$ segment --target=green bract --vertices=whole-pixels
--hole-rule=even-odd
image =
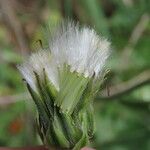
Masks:
[[[69,66],[64,65],[64,69],[59,71],[60,86],[60,90],[58,92],[52,84],[48,79],[43,67],[43,78],[41,79],[39,75],[35,71],[34,73],[36,80],[36,84],[38,91],[38,93],[33,90],[27,82],[28,89],[37,107],[38,111],[38,117],[37,121],[38,125],[39,133],[45,145],[49,146],[54,145],[59,147],[72,149],[77,150],[89,143],[89,140],[93,137],[94,129],[93,106],[93,100],[95,93],[94,94],[95,89],[95,85],[94,78],[85,78],[82,74],[80,75],[76,72],[70,72]]]

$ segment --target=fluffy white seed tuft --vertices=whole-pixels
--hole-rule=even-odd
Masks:
[[[70,23],[62,23],[58,28],[56,32],[49,41],[49,50],[40,50],[38,53],[32,54],[30,58],[20,66],[18,67],[23,76],[33,89],[36,90],[36,83],[35,78],[34,71],[38,73],[41,77],[42,78],[43,73],[43,69],[45,69],[49,79],[53,84],[56,88],[58,91],[59,89],[59,84],[58,67],[61,68],[66,64],[70,66],[72,72],[75,71],[79,73],[79,74],[83,74],[86,77],[90,77],[94,75],[97,77],[101,72],[105,64],[105,62],[109,55],[110,48],[110,44],[107,40],[102,38],[98,36],[94,30],[87,27],[80,28],[78,24],[74,24],[73,22],[68,22]]]
[[[44,50],[40,50],[40,51],[31,55],[29,59],[22,64],[23,65],[18,66],[18,68],[25,79],[35,91],[37,91],[36,86],[36,81],[34,72],[35,72],[41,77],[39,78],[43,78],[44,74],[43,71],[44,69],[48,77],[51,82],[55,87],[58,91],[59,90],[58,77],[58,72],[57,68],[56,63],[52,57],[50,53],[50,51]]]
[[[110,44],[107,40],[102,38],[98,36],[94,30],[87,27],[80,28],[78,24],[74,24],[73,22],[70,22],[66,24],[64,23],[60,26],[55,34],[49,42],[49,46],[53,57],[55,57],[56,62],[58,66],[60,66],[65,63],[71,66],[71,71],[76,71],[83,74],[87,77],[87,76],[91,76],[94,74],[97,76],[101,71],[104,66],[105,62],[109,55],[110,45]]]

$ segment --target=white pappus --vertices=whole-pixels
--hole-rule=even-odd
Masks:
[[[41,50],[38,52],[31,55],[28,60],[23,63],[22,65],[18,66],[19,69],[25,79],[34,90],[36,91],[35,75],[34,75],[33,71],[36,71],[42,78],[42,74],[43,68],[44,68],[46,72],[49,79],[54,86],[59,92],[59,77],[58,68],[63,68],[64,64],[66,64],[70,66],[70,71],[73,72],[75,71],[79,73],[84,75],[84,77],[92,77],[94,73],[96,79],[96,77],[98,77],[102,70],[105,64],[105,62],[109,55],[110,51],[110,44],[107,40],[100,36],[96,34],[96,33],[93,29],[86,27],[81,27],[73,22],[69,22],[67,23],[63,23],[59,26],[54,34],[49,40],[49,48],[46,50]]]

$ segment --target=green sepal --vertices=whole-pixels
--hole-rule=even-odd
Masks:
[[[93,78],[91,78],[87,84],[87,85],[82,94],[82,96],[81,96],[79,101],[74,111],[74,113],[78,114],[79,112],[80,111],[86,107],[91,103],[93,103],[93,100],[94,96],[92,92],[93,90]]]
[[[85,135],[86,133],[86,137],[87,135],[88,139],[91,139],[93,137],[94,131],[94,123],[93,114],[93,110],[92,106],[93,108],[92,104],[91,107],[89,107],[85,109],[84,108],[81,112],[80,110],[79,116],[81,120],[82,124],[82,130]]]
[[[106,79],[107,72],[105,72],[100,74],[102,75],[93,80],[93,87],[92,92],[94,95],[95,97],[100,90],[101,90],[101,86]]]
[[[68,115],[63,113],[59,113],[59,117],[64,130],[65,134],[67,137],[68,141],[69,141],[71,146],[73,146],[76,142],[77,141],[79,140],[82,134],[82,132],[81,128],[78,127],[74,122],[74,118],[72,118],[72,117]]]
[[[85,78],[82,74],[80,75],[76,72],[70,72],[70,68],[68,67],[64,67],[64,70],[61,70],[60,73],[60,90],[58,96],[57,98],[56,96],[56,105],[61,108],[62,112],[66,113],[70,115],[71,115],[74,110],[74,109],[77,105],[86,87],[89,80],[89,78]]]
[[[34,100],[36,107],[37,105],[38,112],[41,118],[41,122],[43,122],[41,124],[43,125],[45,132],[47,128],[48,128],[49,122],[49,117],[46,111],[45,112],[45,107],[40,97],[38,96],[40,95],[36,95],[38,94],[34,91],[32,89],[28,83],[26,81],[27,87],[30,93],[33,100]]]
[[[42,133],[41,127],[40,123],[39,118],[36,118],[36,127],[40,137],[43,142],[44,140],[44,133]]]
[[[89,104],[89,105],[86,110],[86,114],[85,112],[86,116],[84,116],[88,119],[86,120],[87,122],[87,132],[90,139],[92,139],[94,135],[95,131],[95,126],[94,115],[94,111],[93,104]]]
[[[50,122],[50,124],[47,131],[45,135],[44,142],[45,145],[52,145],[59,146],[59,141],[58,143],[57,137],[54,131],[52,123],[54,122]]]
[[[45,70],[46,69],[43,69],[44,81],[44,83],[43,83],[46,90],[49,96],[53,101],[54,103],[57,93],[58,95],[58,92],[55,87],[48,78],[46,73]]]
[[[89,138],[87,130],[88,132],[88,122],[89,124],[87,117],[86,111],[85,110],[81,110],[83,111],[79,113],[82,113],[80,114],[82,125],[82,131],[83,133],[81,138],[75,145],[73,149],[74,150],[79,150],[80,149],[89,143]]]
[[[75,145],[73,149],[74,150],[79,150],[85,146],[85,144],[86,146],[88,142],[88,138],[86,134],[83,134],[81,138]]]
[[[53,103],[49,96],[48,95],[45,89],[45,86],[43,85],[41,80],[40,79],[39,75],[35,72],[34,72],[36,80],[38,92],[40,95],[42,100],[43,100],[45,107],[45,112],[46,110],[48,114],[50,119],[53,117],[53,104],[52,106]]]
[[[55,135],[57,139],[56,139],[59,144],[60,147],[66,148],[70,148],[70,144],[67,138],[65,137],[67,136],[64,131],[62,127],[62,125],[57,115],[55,115],[54,118],[53,125],[53,129],[55,133]]]

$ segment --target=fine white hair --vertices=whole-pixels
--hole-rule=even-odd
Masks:
[[[66,64],[70,66],[71,72],[75,71],[85,76],[86,77],[92,77],[94,74],[96,78],[99,75],[103,69],[105,62],[109,55],[110,47],[110,43],[105,39],[100,36],[98,36],[94,30],[87,27],[80,27],[79,25],[72,22],[67,22],[69,23],[63,23],[59,26],[54,34],[49,40],[49,49],[47,50],[42,50],[37,53],[31,55],[31,56],[28,61],[27,61],[20,66],[19,65],[19,69],[23,76],[33,89],[36,89],[35,78],[33,71],[37,72],[40,75],[42,72],[43,68],[44,68],[50,81],[53,83],[57,90],[59,90],[59,83],[58,68],[59,68],[63,67],[65,63]]]
[[[60,27],[58,29],[55,34],[49,42],[49,47],[51,51],[52,56],[55,57],[57,65],[60,66],[65,63],[71,66],[71,71],[76,71],[83,74],[87,77],[87,76],[91,76],[94,74],[97,76],[102,70],[104,66],[105,62],[109,55],[110,45],[110,44],[107,40],[102,38],[103,37],[98,36],[94,30],[87,27],[80,28],[79,25],[72,22],[68,22],[70,23],[62,23]]]
[[[35,89],[33,90],[37,91],[36,85],[36,81],[34,72],[35,72],[41,77],[39,78],[43,78],[44,74],[43,71],[44,69],[46,73],[48,78],[55,87],[58,91],[59,90],[58,79],[58,72],[56,64],[50,53],[50,51],[44,50],[40,50],[39,52],[35,53],[32,54],[29,59],[25,61],[22,65],[18,66],[18,68],[25,79],[28,82],[32,89]]]

